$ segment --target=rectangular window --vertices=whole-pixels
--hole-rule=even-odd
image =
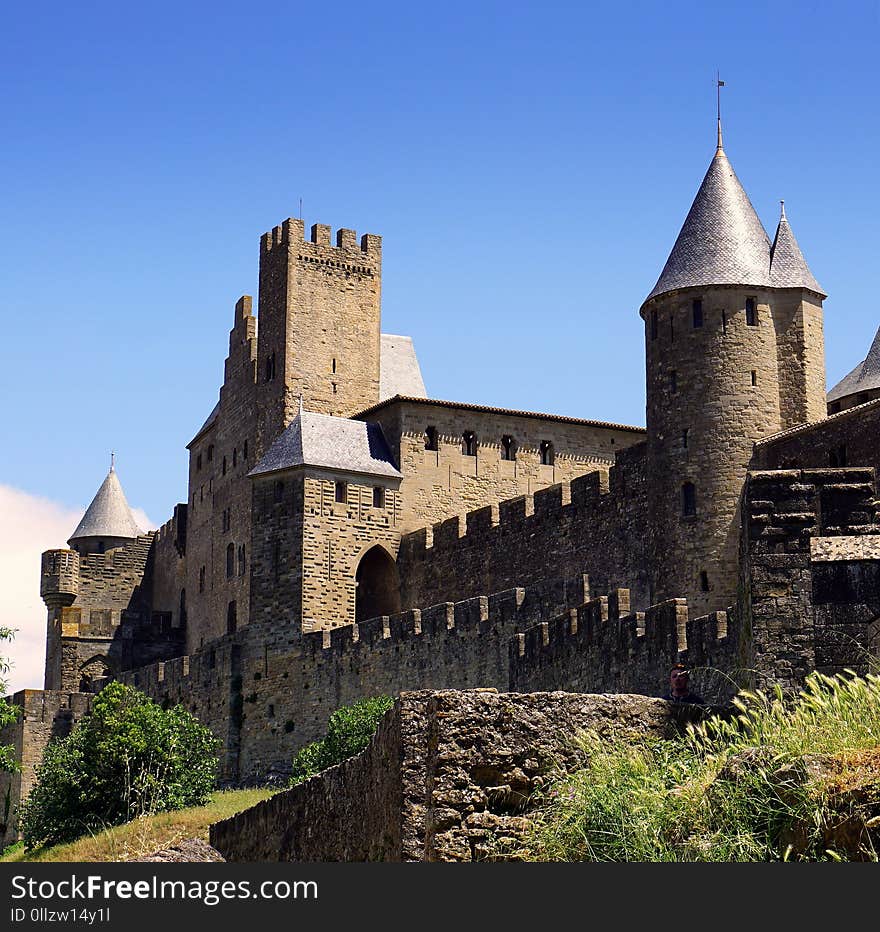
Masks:
[[[692,304],[693,320],[693,328],[701,328],[703,325],[703,308],[701,299],[695,299]]]
[[[682,432],[682,447],[687,450],[688,447],[688,439],[689,429],[685,428]]]
[[[382,487],[373,487],[373,507],[378,508],[385,508],[385,489]]]
[[[758,322],[757,317],[756,299],[752,298],[746,298],[746,323],[750,326],[757,326]]]
[[[757,383],[757,371],[755,370],[751,370],[751,385],[756,387]]]
[[[652,310],[650,317],[650,339],[655,340],[658,335],[658,316],[656,310]]]
[[[347,483],[338,480],[335,484],[335,501],[339,503],[347,503],[348,498],[347,493]]]
[[[677,393],[677,370],[670,370],[669,376],[670,392],[674,394]]]

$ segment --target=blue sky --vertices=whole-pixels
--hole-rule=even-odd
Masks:
[[[206,4],[17,4],[4,12],[2,178],[0,245],[6,332],[0,351],[3,450],[0,483],[73,509],[87,505],[106,472],[111,447],[130,501],[161,522],[186,495],[186,445],[216,400],[236,298],[256,292],[258,236],[304,205],[304,219],[384,236],[383,330],[413,336],[431,396],[644,424],[644,361],[639,305],[653,285],[714,151],[715,67],[722,69],[726,152],[772,236],[781,196],[806,257],[826,291],[826,348],[829,385],[862,359],[880,321],[876,297],[878,234],[876,65],[879,33],[877,3],[675,4],[235,4]]]

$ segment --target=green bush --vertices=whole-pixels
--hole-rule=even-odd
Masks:
[[[20,827],[27,847],[70,841],[90,831],[132,820],[141,815],[205,804],[215,785],[219,742],[196,718],[179,706],[165,710],[137,690],[112,682],[95,697],[92,712],[75,727],[67,738],[51,740],[36,773],[36,783],[22,809]]]
[[[737,861],[878,859],[870,841],[857,852],[835,848],[833,828],[846,817],[821,780],[810,775],[804,764],[812,758],[858,767],[859,759],[875,761],[880,743],[880,678],[812,674],[796,701],[783,700],[782,694],[744,693],[735,702],[738,714],[729,720],[714,718],[690,729],[685,737],[675,740],[602,739],[593,733],[579,738],[587,765],[573,774],[560,774],[543,793],[532,833],[520,855],[533,860],[586,861]],[[852,771],[854,785],[865,784],[857,770]],[[868,772],[869,786],[876,786],[876,776]]]
[[[367,746],[385,712],[393,705],[393,699],[385,695],[363,699],[349,706],[344,706],[332,713],[329,719],[327,735],[322,739],[305,746],[294,756],[290,786],[296,785],[316,774],[357,754]]]

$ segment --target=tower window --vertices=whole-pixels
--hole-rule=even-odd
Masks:
[[[378,508],[385,508],[385,489],[382,487],[373,487],[373,507]]]
[[[246,560],[246,553],[244,544],[238,547],[238,576],[245,576]]]
[[[228,603],[227,614],[227,634],[235,634],[237,627],[237,608],[236,601],[233,600]]]
[[[210,462],[213,460],[214,452],[214,445],[212,444],[208,446],[207,455],[207,461]]]
[[[701,328],[703,325],[703,312],[702,299],[695,299],[692,304],[693,328]]]
[[[265,359],[265,381],[268,382],[274,380],[276,375],[276,355],[274,351]]]
[[[462,451],[464,455],[471,456],[477,456],[477,441],[475,433],[472,431],[464,431],[462,438]]]
[[[332,382],[332,390],[333,394],[337,394],[338,388],[337,384],[336,382]]]
[[[226,476],[227,468],[227,459],[224,455],[222,463],[222,475]]]
[[[746,298],[746,323],[750,326],[757,326],[758,321],[757,316],[756,302],[754,298]]]
[[[546,441],[541,441],[539,449],[540,459],[542,465],[553,465],[555,458],[553,442],[544,440]]]
[[[690,482],[685,482],[682,486],[682,516],[692,516],[696,515],[696,497],[694,484]]]
[[[199,591],[200,593],[205,591],[205,585],[206,567],[202,566],[199,570]]]
[[[235,553],[235,548],[233,543],[228,543],[226,550],[226,577],[230,578],[234,575]]]
[[[757,383],[757,370],[751,370],[751,385],[756,387]]]
[[[658,335],[658,316],[656,310],[652,310],[650,316],[650,336],[651,340],[655,340]]]
[[[337,370],[337,363],[336,358],[332,358],[332,373],[335,374]]]
[[[700,571],[700,588],[702,592],[709,592],[709,584],[708,575],[706,571]]]
[[[243,447],[243,456],[246,461],[248,458],[248,442],[247,438],[244,442]]]
[[[335,501],[339,503],[347,503],[348,498],[347,491],[347,483],[342,481],[337,481],[335,484]]]
[[[196,461],[196,467],[197,471],[200,471],[202,467],[202,455],[200,452],[197,456]]]
[[[671,314],[669,319],[670,331],[670,338],[671,342],[674,342],[675,338],[674,322],[674,318]]]
[[[673,394],[677,393],[678,388],[677,379],[677,371],[672,369],[669,373],[669,382],[670,392]]]
[[[234,469],[237,465],[237,448],[233,448],[232,461],[232,465]]]
[[[682,432],[682,448],[687,449],[688,447],[688,441],[689,429],[685,428]]]
[[[428,426],[425,430],[425,450],[438,451],[438,433],[436,428],[432,426]]]
[[[504,435],[501,439],[501,460],[512,461],[516,459],[516,451],[515,442],[512,436],[508,435]]]

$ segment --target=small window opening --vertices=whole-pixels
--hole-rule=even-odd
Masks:
[[[671,314],[669,319],[670,331],[670,338],[671,342],[675,342],[674,318]]]
[[[382,487],[373,487],[373,507],[378,508],[385,508],[385,489]]]
[[[97,542],[97,553],[101,554],[105,553],[105,543],[102,539]]]
[[[202,455],[203,454],[199,453],[196,460],[196,468],[197,470],[201,470],[202,466]]]
[[[847,466],[847,449],[845,444],[842,444],[837,447],[829,451],[829,465],[832,467],[838,467],[842,468]]]
[[[553,465],[554,461],[554,447],[552,441],[541,441],[539,449],[541,465]]]
[[[246,567],[246,553],[244,545],[240,545],[238,549],[238,576],[244,576]]]
[[[692,303],[693,326],[695,329],[703,327],[703,312],[702,299],[695,299]]]
[[[751,385],[756,387],[757,383],[757,370],[751,370]]]
[[[209,446],[207,452],[207,461],[210,462],[213,460],[214,452],[214,448],[213,444]]]
[[[222,475],[226,476],[227,468],[227,460],[226,456],[223,457],[222,466]]]
[[[205,586],[206,566],[201,566],[199,572],[199,591],[200,593],[205,591]]]
[[[708,575],[706,571],[700,571],[700,588],[702,592],[709,592],[709,584]]]
[[[246,461],[248,458],[248,442],[247,438],[244,442],[243,447],[243,456]]]
[[[669,380],[670,392],[673,394],[677,393],[678,388],[677,377],[677,370],[671,370],[669,374]]]
[[[696,497],[694,484],[690,482],[685,482],[682,486],[682,512],[683,516],[694,516],[696,513]]]
[[[516,456],[515,443],[513,437],[509,435],[504,435],[501,439],[501,459],[507,461],[514,461]]]
[[[841,402],[837,401],[830,404],[828,410],[829,414],[833,414],[838,413],[841,409]]]
[[[651,340],[656,340],[658,333],[658,315],[656,310],[652,310],[650,316],[650,336]]]
[[[338,480],[335,484],[335,501],[339,503],[347,503],[348,498],[347,491],[347,483]]]
[[[230,578],[234,575],[235,553],[235,548],[233,543],[228,543],[226,550],[226,577]]]
[[[332,373],[335,374],[337,370],[337,363],[336,358],[332,358]]]
[[[337,394],[338,389],[337,384],[336,382],[332,382],[332,390],[333,394]]]
[[[682,432],[682,447],[687,450],[688,447],[688,441],[689,429],[685,428]]]
[[[462,451],[464,455],[471,456],[476,456],[477,452],[477,441],[475,433],[472,431],[464,431],[462,439]]]
[[[438,450],[438,433],[436,428],[432,426],[428,426],[425,430],[425,449],[428,450],[434,451]]]
[[[233,448],[232,461],[232,465],[234,469],[237,465],[237,448]]]
[[[228,603],[227,614],[227,634],[235,634],[237,627],[237,608],[236,601],[234,600]]]
[[[746,298],[746,323],[750,326],[757,326],[757,315],[756,302],[754,298]]]

